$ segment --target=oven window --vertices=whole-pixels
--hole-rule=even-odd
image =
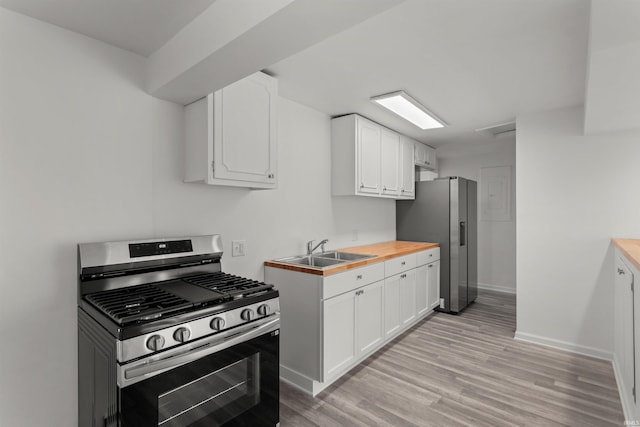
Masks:
[[[279,421],[279,331],[274,331],[199,358],[126,387],[119,389],[120,427],[210,427],[214,426],[235,427],[274,427]]]
[[[189,425],[202,418],[214,413],[220,414],[212,426],[221,425],[260,403],[260,353],[254,354],[158,396],[158,426],[180,427]]]

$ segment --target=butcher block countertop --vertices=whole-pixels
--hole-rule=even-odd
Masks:
[[[360,254],[375,255],[374,257],[361,260],[350,261],[324,268],[320,268],[301,265],[295,265],[271,260],[264,263],[265,266],[279,268],[312,274],[325,276],[375,263],[381,262],[396,257],[418,252],[429,249],[439,247],[438,243],[417,242],[407,241],[391,241],[379,243],[338,249],[340,251]]]
[[[612,241],[628,259],[628,260],[632,262],[637,269],[640,270],[640,239],[633,239],[614,238]]]

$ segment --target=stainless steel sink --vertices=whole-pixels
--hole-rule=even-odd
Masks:
[[[329,258],[325,258],[317,256],[300,256],[298,257],[293,257],[278,259],[276,261],[280,262],[293,264],[298,265],[304,265],[314,267],[322,268],[342,263],[347,262],[347,260],[333,259]]]
[[[371,258],[375,256],[375,255],[360,254],[347,252],[335,251],[327,251],[329,252],[324,252],[317,255],[314,255],[319,257],[333,259],[349,261],[365,259]]]
[[[312,255],[303,255],[277,259],[275,261],[297,265],[304,265],[319,268],[323,268],[351,261],[359,260],[374,257],[374,255],[369,255],[335,251],[330,251]]]

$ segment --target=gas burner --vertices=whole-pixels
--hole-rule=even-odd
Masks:
[[[180,297],[151,284],[145,284],[132,287],[104,291],[86,296],[87,301],[120,325],[124,325],[156,319],[168,314],[183,311],[192,308],[194,304]]]

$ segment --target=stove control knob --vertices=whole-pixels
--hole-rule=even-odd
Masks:
[[[223,318],[219,317],[215,317],[211,320],[210,325],[211,329],[218,331],[222,330],[225,326],[225,322]]]
[[[257,310],[260,315],[262,316],[266,316],[270,314],[270,308],[268,304],[263,304],[259,306]]]
[[[181,327],[177,329],[176,330],[173,335],[174,339],[179,342],[182,343],[186,342],[190,337],[191,333],[190,334],[190,330],[185,327]]]
[[[152,336],[148,338],[146,342],[146,346],[149,350],[153,351],[157,351],[161,349],[164,345],[165,343],[165,338],[159,335],[152,335]]]
[[[251,309],[244,309],[241,314],[241,318],[246,321],[249,321],[253,319],[254,317],[254,311]]]

